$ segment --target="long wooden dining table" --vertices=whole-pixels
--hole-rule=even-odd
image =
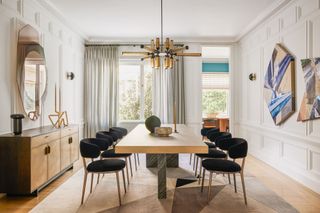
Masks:
[[[139,124],[126,136],[115,146],[115,153],[138,153],[157,154],[158,162],[158,199],[165,199],[167,190],[166,183],[166,154],[193,153],[208,153],[208,146],[202,142],[200,135],[196,136],[191,128],[181,124],[177,125],[178,133],[173,133],[167,137],[160,137],[150,133],[146,128],[144,124]],[[164,125],[167,126],[173,126],[171,125]]]

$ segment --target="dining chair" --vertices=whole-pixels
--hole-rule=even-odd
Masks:
[[[212,173],[221,174],[225,173],[229,174],[233,174],[234,180],[234,185],[235,191],[237,194],[236,181],[236,174],[238,173],[240,174],[243,191],[244,199],[246,205],[247,205],[246,190],[245,191],[244,173],[245,159],[247,155],[248,149],[248,145],[246,140],[241,138],[234,138],[228,139],[229,143],[232,143],[233,145],[229,147],[228,152],[229,157],[234,160],[220,159],[206,159],[202,161],[203,172],[202,179],[201,192],[203,192],[204,181],[205,177],[205,172],[206,170],[210,172],[209,178],[208,197],[208,203],[210,200],[211,189],[212,181]],[[241,165],[236,162],[236,159],[242,159]]]
[[[80,141],[80,152],[83,160],[84,170],[84,178],[82,192],[81,204],[83,204],[88,174],[91,173],[91,184],[90,193],[92,192],[93,178],[93,174],[99,174],[115,173],[116,175],[117,185],[118,191],[119,205],[121,205],[121,196],[119,180],[119,172],[122,171],[124,190],[126,194],[126,186],[124,172],[125,163],[123,160],[115,159],[104,159],[106,160],[95,159],[100,156],[100,150],[99,146],[105,142],[101,139],[91,138],[85,138]],[[88,159],[92,161],[87,163]]]

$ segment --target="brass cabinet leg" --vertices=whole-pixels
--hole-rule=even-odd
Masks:
[[[84,178],[83,185],[82,193],[81,204],[83,204],[83,202],[85,193],[87,178],[87,173],[85,170],[84,174]]]
[[[118,172],[116,172],[117,186],[118,190],[119,204],[121,207],[121,200],[120,187],[119,180],[119,176]]]
[[[196,156],[194,153],[193,167],[193,170],[195,170]]]
[[[129,187],[129,178],[128,165],[128,161],[126,156],[125,160],[126,168],[127,179],[128,185]]]
[[[233,176],[234,182],[234,187],[235,193],[237,193],[236,182],[236,177],[234,172]]]
[[[197,171],[198,165],[199,157],[195,156],[196,160],[195,171],[195,177],[197,177]]]
[[[133,155],[134,157],[135,165],[135,169],[137,172],[137,160],[135,152]]]
[[[132,167],[131,158],[132,157],[129,157],[129,161],[130,167],[131,177],[133,177]]]
[[[209,181],[208,194],[208,203],[210,200],[211,192],[212,178],[212,172],[210,172]]]
[[[126,187],[125,176],[124,169],[122,169],[123,182],[125,194],[127,191],[126,192]]]
[[[203,168],[202,178],[201,191],[202,193],[203,191],[204,184],[205,174],[205,168]]]
[[[244,197],[245,203],[247,206],[247,201],[246,192],[244,180],[243,172],[240,172],[240,174],[242,185]]]
[[[94,174],[92,172],[91,177],[91,182],[90,191],[90,195],[92,193],[93,183]]]

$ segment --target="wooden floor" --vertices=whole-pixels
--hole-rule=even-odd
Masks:
[[[320,195],[312,191],[279,172],[266,164],[258,160],[251,156],[249,156],[247,160],[246,169],[251,174],[255,176],[269,188],[283,198],[289,203],[301,212],[315,213],[320,212]],[[79,162],[74,166],[74,169],[67,172],[62,176],[48,186],[39,193],[38,197],[8,197],[4,196],[0,198],[0,212],[27,212],[29,211],[40,202],[49,194],[62,184],[66,180],[77,171],[82,168]]]

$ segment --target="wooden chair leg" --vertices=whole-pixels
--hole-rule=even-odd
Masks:
[[[127,158],[125,158],[125,162],[126,168],[127,177],[128,187],[129,185],[129,177],[128,166],[128,162]]]
[[[119,204],[121,207],[121,200],[120,187],[119,180],[119,176],[118,172],[116,172],[117,186],[118,190]]]
[[[202,176],[203,174],[202,178],[201,191],[202,193],[203,191],[204,184],[205,174],[205,168],[203,168],[203,172]]]
[[[139,167],[140,165],[139,153],[136,153],[138,163]]]
[[[125,176],[124,169],[122,169],[123,182],[125,194],[127,192],[126,189],[126,185]]]
[[[228,179],[230,185],[231,183],[230,174],[228,172]]]
[[[131,158],[132,157],[129,157],[129,161],[130,167],[131,177],[133,177],[132,167]]]
[[[194,153],[193,167],[193,170],[195,170],[196,156]]]
[[[199,172],[198,184],[200,185],[200,181],[202,176],[201,177],[202,165],[202,159],[200,159]]]
[[[198,158],[195,154],[195,157],[198,159],[196,159],[195,172],[195,176],[197,179],[197,172],[198,164],[199,156]]]
[[[90,191],[90,195],[92,193],[93,183],[94,174],[92,172],[91,177],[91,182]]]
[[[97,184],[99,184],[99,182],[100,174],[98,174],[97,180]]]
[[[87,173],[85,170],[84,174],[84,178],[83,185],[82,193],[81,204],[83,204],[85,192],[87,179]]]
[[[247,205],[247,201],[246,192],[244,180],[243,172],[240,172],[240,174],[242,185],[244,197],[245,203],[245,205]]]
[[[136,154],[133,154],[135,163],[135,169],[137,172],[137,161]]]
[[[189,165],[191,165],[192,161],[192,153],[190,153],[190,158]]]
[[[234,188],[236,194],[237,192],[236,181],[236,177],[234,172],[233,176],[234,182]]]
[[[210,200],[211,192],[212,178],[212,172],[210,172],[209,181],[208,194],[208,203]]]

